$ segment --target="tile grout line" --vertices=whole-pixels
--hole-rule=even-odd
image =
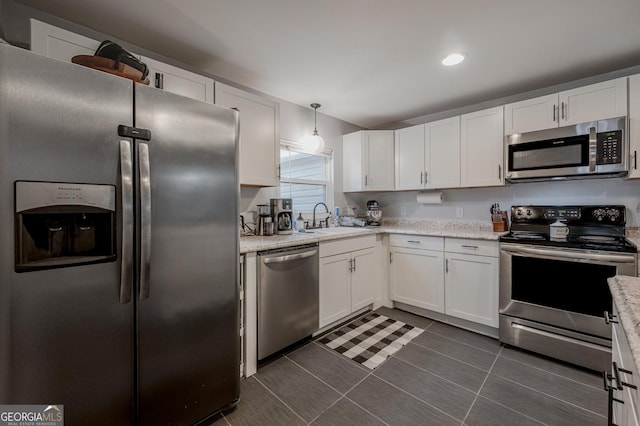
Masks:
[[[358,404],[353,401],[347,397],[347,393],[348,393],[361,383],[367,378],[373,374],[373,370],[369,371],[366,376],[365,376],[351,387],[347,391],[343,393],[342,392],[323,380],[318,376],[301,365],[294,360],[285,355],[284,357],[286,358],[322,383],[329,387],[340,395],[338,399],[308,423],[309,424],[313,422],[319,418],[323,414],[336,404],[343,398],[347,399],[356,405],[364,411],[371,415],[377,419],[388,425],[389,424],[385,422],[377,416]]]
[[[482,389],[489,377],[491,373],[491,371],[495,365],[501,353],[502,353],[503,347],[501,347],[499,352],[496,355],[494,360],[481,385],[476,394],[474,399],[462,421],[461,424],[464,424],[468,417],[479,396]]]
[[[575,383],[591,388],[595,389],[600,390],[602,389],[602,385],[598,386],[591,385],[558,373],[544,369],[545,368],[538,367],[530,363],[512,358],[507,355],[502,354],[503,358],[517,363],[522,364],[540,371],[559,377],[563,378]]]
[[[430,333],[443,338],[449,341],[457,343],[488,353],[492,355],[497,355],[497,353],[488,350],[464,341],[456,339],[451,338],[442,334],[431,331],[428,332]],[[497,352],[499,353],[501,350]]]
[[[254,379],[270,393],[296,416],[301,419],[304,424],[307,424],[306,420],[302,417],[291,407],[287,404],[279,397],[265,384],[253,375]]]
[[[418,343],[412,342],[410,342],[422,348],[446,357],[448,358],[464,364],[485,372],[489,371],[476,365],[470,363],[466,361],[458,359],[451,355],[436,350]],[[497,356],[497,354],[493,354],[491,355]]]
[[[574,403],[565,400],[553,395],[548,394],[544,392],[521,383],[503,376],[497,375],[496,376],[522,387],[526,388],[526,389],[548,397],[556,400],[579,409],[587,412],[602,418],[606,418],[606,416],[595,412],[586,408],[580,406]],[[492,400],[490,401],[497,402]]]

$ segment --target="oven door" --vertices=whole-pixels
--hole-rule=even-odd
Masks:
[[[501,342],[539,353],[598,371],[609,370],[611,361],[611,326],[606,324],[602,316],[605,310],[611,311],[612,302],[606,279],[617,274],[636,276],[637,253],[617,253],[509,243],[500,243],[500,310],[499,333]]]
[[[517,244],[503,243],[500,247],[500,314],[525,319],[600,338],[611,339],[611,328],[603,321],[603,311],[611,312],[612,301],[607,282],[607,278],[617,275],[636,275],[637,255],[632,253],[619,253]]]

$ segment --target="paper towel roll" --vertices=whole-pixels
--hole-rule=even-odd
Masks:
[[[443,197],[443,192],[438,192],[432,191],[434,192],[417,192],[417,203],[422,204],[442,204],[444,196]]]

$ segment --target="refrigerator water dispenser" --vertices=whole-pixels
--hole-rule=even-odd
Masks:
[[[111,185],[16,181],[15,186],[16,228],[15,234],[16,244],[15,271],[21,272],[66,267],[86,264],[116,261],[115,210],[115,187]]]

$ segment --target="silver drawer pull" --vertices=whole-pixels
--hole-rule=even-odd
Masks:
[[[461,245],[462,248],[473,249],[477,249],[480,247],[473,245]]]
[[[408,243],[420,244],[422,242],[415,240],[407,240]]]

